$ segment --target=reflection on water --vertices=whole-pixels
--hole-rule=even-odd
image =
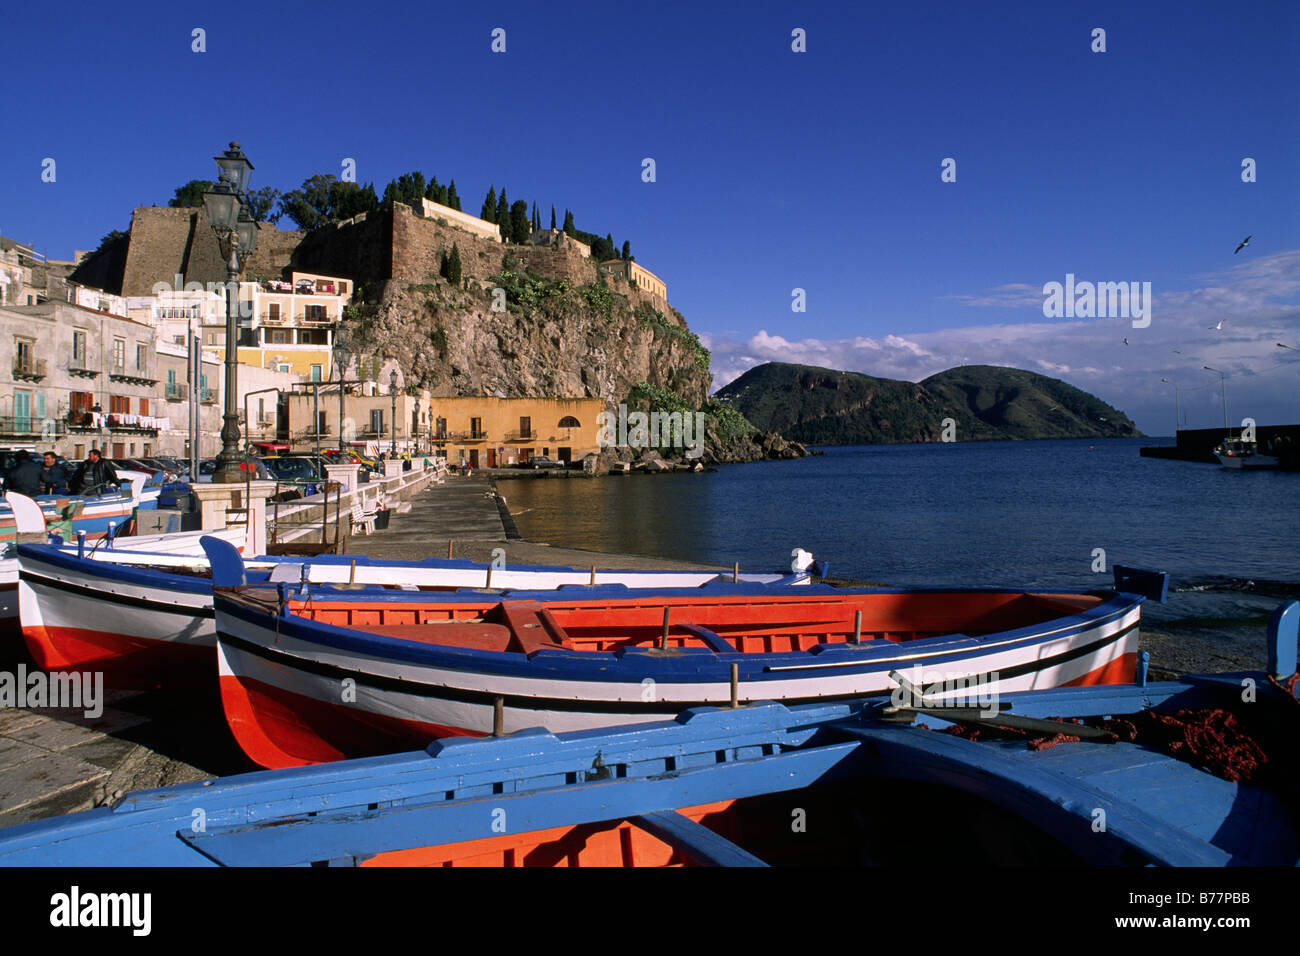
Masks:
[[[1057,586],[1085,587],[1110,578],[1091,574],[1094,549],[1104,548],[1107,561],[1166,569],[1181,583],[1234,579],[1300,582],[1300,474],[1273,472],[1240,473],[1208,465],[1140,458],[1141,439],[1113,440],[968,443],[827,448],[825,457],[726,466],[713,473],[498,482],[523,537],[556,545],[758,568],[785,567],[796,545],[831,563],[832,574],[895,584]]]

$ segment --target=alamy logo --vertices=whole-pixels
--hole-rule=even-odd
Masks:
[[[16,674],[0,670],[0,708],[82,708],[86,719],[99,718],[103,712],[103,672],[61,672],[47,673],[38,670],[28,673],[25,665],[20,663]]]
[[[50,925],[56,927],[131,927],[134,936],[148,936],[151,931],[151,893],[83,893],[74,884],[68,893],[56,893],[51,898]]]
[[[920,665],[914,665],[909,676],[890,674],[899,684],[891,691],[891,703],[894,707],[910,709],[963,707],[978,708],[983,716],[993,717],[999,712],[997,691],[993,689],[999,681],[998,672],[980,675],[923,671]]]
[[[705,436],[705,414],[701,412],[628,412],[626,404],[620,404],[618,412],[606,411],[597,416],[598,431],[597,442],[599,447],[660,448],[686,448],[686,458],[699,458],[703,452]]]
[[[1119,317],[1132,318],[1132,328],[1145,328],[1150,325],[1152,300],[1151,282],[1076,282],[1074,274],[1068,272],[1065,283],[1049,282],[1043,286],[1044,301],[1043,314],[1049,318],[1094,318]]]

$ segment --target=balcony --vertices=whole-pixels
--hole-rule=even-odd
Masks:
[[[11,438],[40,436],[44,440],[49,440],[66,433],[67,429],[64,422],[53,419],[40,419],[33,416],[6,416],[0,418],[0,436]]]
[[[530,442],[538,439],[537,434],[530,429],[528,430],[519,430],[508,432],[503,436],[503,441],[508,442]]]
[[[74,355],[69,364],[68,368],[68,372],[72,377],[95,378],[101,373],[98,369],[89,368],[86,363],[86,357],[83,355]]]
[[[109,372],[109,377],[111,381],[143,386],[151,386],[156,384],[156,379],[147,377],[147,370],[128,371],[124,365],[114,365]]]
[[[215,390],[205,387],[199,389],[200,403],[208,405],[212,405],[216,404],[217,398],[217,394]]]
[[[15,380],[34,382],[42,380],[47,375],[47,361],[43,359],[30,359],[23,361],[15,361],[12,371],[12,375]]]
[[[185,401],[188,397],[188,387],[186,384],[177,382],[167,382],[165,388],[165,396],[168,401]]]
[[[320,314],[305,313],[295,316],[295,319],[300,322],[317,326],[331,325],[337,321],[336,317],[331,316],[327,313]]]

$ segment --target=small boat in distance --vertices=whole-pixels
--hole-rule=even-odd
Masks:
[[[1135,675],[1141,602],[1148,596],[1163,601],[1168,575],[1116,566],[1114,589],[1062,592],[1030,592],[1010,589],[838,588],[814,584],[797,588],[736,584],[640,591],[603,586],[548,591],[463,591],[448,595],[279,583],[259,586],[247,575],[238,552],[222,541],[203,540],[212,566],[221,695],[227,721],[245,754],[262,766],[276,768],[398,751],[450,734],[484,735],[540,726],[557,732],[663,719],[691,707],[774,699],[791,705],[888,692],[893,670],[916,668],[992,692],[1128,681]]]
[[[1223,467],[1238,470],[1277,469],[1281,463],[1279,458],[1259,451],[1256,442],[1239,439],[1226,440],[1214,449],[1214,453]]]
[[[1187,676],[1177,681],[1146,683],[1144,660],[1136,684],[1015,692],[976,708],[911,696],[901,681],[890,697],[790,706],[765,701],[749,706],[694,709],[663,721],[559,734],[533,729],[502,737],[442,739],[416,752],[277,771],[262,771],[129,794],[114,805],[0,830],[0,866],[753,866],[915,866],[920,845],[927,865],[961,873],[982,865],[1221,866],[1293,866],[1300,861],[1300,832],[1294,795],[1300,708],[1285,684],[1295,667],[1299,605],[1291,601],[1272,615],[1269,672]],[[1181,730],[1213,727],[1196,740]],[[1270,748],[1265,764],[1256,760],[1261,742]],[[1257,695],[1242,701],[1247,681]]]

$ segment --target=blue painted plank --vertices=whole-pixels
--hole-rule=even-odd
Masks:
[[[741,867],[766,867],[766,863],[707,828],[675,811],[662,811],[639,815],[629,821],[676,848],[681,850],[693,861],[702,865]]]

